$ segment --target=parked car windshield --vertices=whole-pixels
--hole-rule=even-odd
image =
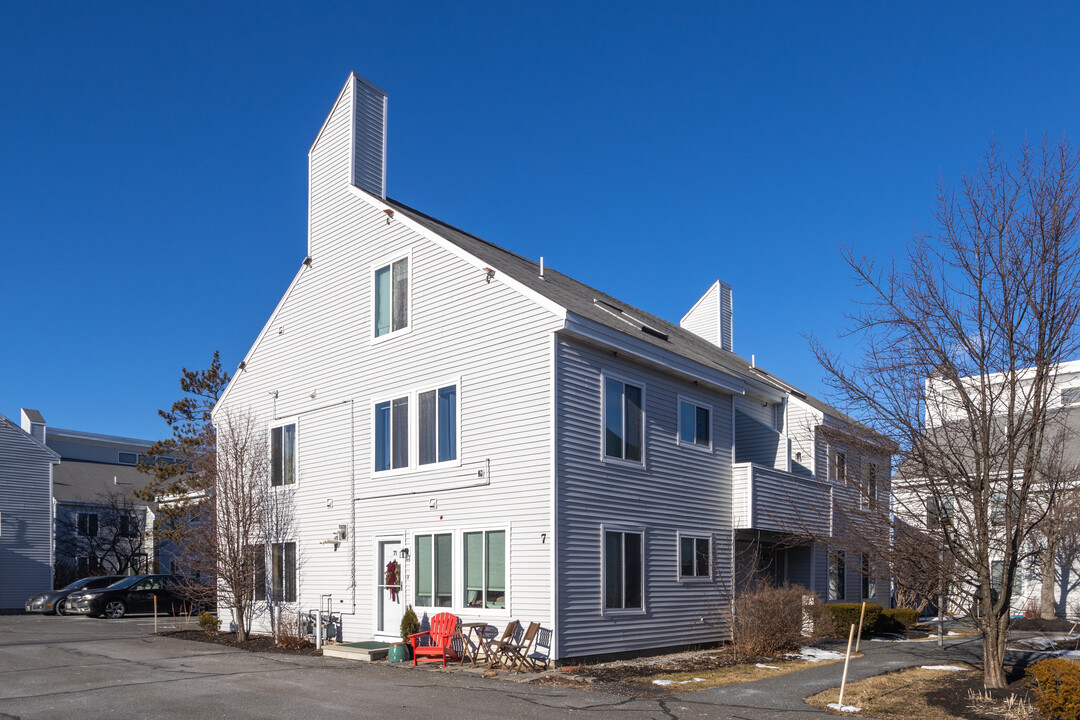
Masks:
[[[110,585],[109,589],[127,588],[144,579],[147,576],[139,575],[124,578],[124,579]]]
[[[82,578],[71,583],[59,589],[62,590],[74,590],[82,587],[88,583],[92,578]]]

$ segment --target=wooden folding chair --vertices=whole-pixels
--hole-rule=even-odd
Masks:
[[[510,642],[502,650],[505,658],[504,665],[510,670],[521,670],[527,665],[534,670],[538,669],[534,660],[529,655],[540,627],[539,622],[531,622],[520,642]]]
[[[504,649],[513,643],[513,638],[521,624],[516,620],[512,620],[507,625],[499,639],[489,641],[484,643],[485,655],[488,662],[488,669],[494,669],[501,664],[506,668],[506,659],[504,655]]]

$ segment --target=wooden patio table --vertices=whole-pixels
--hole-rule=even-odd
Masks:
[[[487,628],[491,626],[485,622],[473,622],[469,623],[462,623],[460,627],[463,644],[463,651],[461,661],[463,665],[467,655],[471,661],[473,667],[477,666],[477,656],[483,649],[485,657],[484,656],[485,663],[488,659],[486,650],[484,644],[486,640],[485,634]],[[475,637],[475,650],[470,650],[470,637]]]

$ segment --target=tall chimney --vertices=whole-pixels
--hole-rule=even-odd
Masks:
[[[38,410],[33,409],[21,408],[21,428],[44,445],[46,441],[46,423],[42,415]]]
[[[680,326],[698,335],[725,350],[733,352],[733,302],[732,287],[718,279],[680,321]]]

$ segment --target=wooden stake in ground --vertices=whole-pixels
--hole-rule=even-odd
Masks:
[[[155,595],[153,596],[154,618],[154,633],[157,634],[158,632],[158,625],[157,600],[157,596]]]
[[[864,601],[862,605],[858,627],[858,632],[856,636],[856,641],[855,652],[858,653],[861,641],[861,636],[867,603]]]
[[[852,650],[852,644],[854,637],[856,628],[855,624],[852,623],[849,634],[849,638],[845,660],[839,697],[838,704],[842,709],[843,706],[843,699],[849,662]]]

